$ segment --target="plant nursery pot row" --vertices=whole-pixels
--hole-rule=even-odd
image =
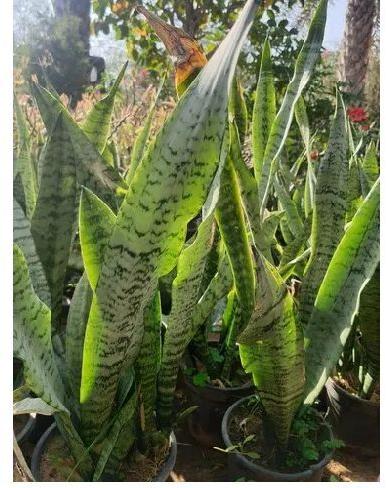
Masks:
[[[325,386],[327,394],[329,410],[328,419],[332,425],[335,435],[348,445],[357,446],[372,450],[379,449],[380,441],[380,404],[360,398],[350,393],[343,388],[335,381],[329,377]]]
[[[49,444],[55,437],[60,436],[60,434],[54,422],[44,433],[36,445],[32,455],[31,464],[31,471],[36,481],[67,481],[63,479],[45,479],[43,461],[45,455],[49,450]],[[168,478],[175,465],[177,454],[177,442],[173,431],[170,436],[170,449],[167,457],[160,467],[156,475],[150,480],[154,482],[165,482]],[[145,480],[136,480],[140,482]]]

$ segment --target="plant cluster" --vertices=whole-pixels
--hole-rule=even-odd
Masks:
[[[184,357],[195,357],[204,366],[192,378],[197,385],[216,379],[231,385],[232,373],[241,366],[251,376],[265,417],[271,425],[276,450],[286,466],[313,461],[337,444],[311,440],[318,428],[310,409],[343,351],[359,306],[368,307],[363,291],[370,287],[379,262],[379,183],[376,145],[358,137],[348,122],[343,95],[336,89],[335,108],[327,144],[316,157],[306,104],[302,96],[321,54],[328,0],[320,0],[295,63],[293,75],[278,103],[269,38],[264,42],[252,113],[249,117],[240,78],[234,77],[237,60],[261,1],[248,0],[228,35],[209,59],[195,39],[139,7],[175,60],[177,104],[155,137],[149,137],[156,104],[152,105],[132,148],[129,168],[122,176],[109,140],[114,103],[127,66],[123,68],[108,94],[94,105],[80,123],[73,118],[55,91],[32,83],[31,91],[47,130],[47,138],[37,158],[31,157],[31,138],[19,104],[15,104],[18,133],[14,179],[14,355],[23,361],[25,383],[34,395],[15,402],[15,413],[36,412],[54,416],[57,426],[76,463],[76,470],[84,480],[121,479],[123,464],[140,452],[150,460],[167,451],[175,417],[173,402],[179,368]],[[74,246],[80,246],[82,278],[77,283],[64,329],[62,317],[62,301],[67,269]],[[363,384],[376,377],[374,366],[376,330],[367,328],[359,311],[361,342],[367,350]],[[289,138],[295,121],[300,135],[296,157]],[[298,461],[290,457],[288,447],[295,432]],[[251,156],[245,156],[244,142],[251,139]],[[252,438],[240,443],[243,452]]]

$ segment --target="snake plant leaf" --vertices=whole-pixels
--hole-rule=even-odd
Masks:
[[[359,208],[363,202],[364,198],[368,192],[363,195],[363,189],[361,183],[362,178],[360,165],[358,159],[355,157],[351,157],[349,165],[349,171],[347,189],[347,203],[346,218],[346,222],[350,222]]]
[[[216,210],[216,218],[222,239],[224,243],[232,268],[237,296],[242,310],[241,327],[247,323],[254,307],[255,295],[255,281],[252,252],[248,242],[247,229],[245,221],[240,192],[235,171],[230,157],[228,157],[221,175],[220,194]]]
[[[95,103],[87,115],[84,121],[81,125],[83,131],[89,139],[95,146],[99,153],[102,154],[106,146],[107,140],[110,133],[111,125],[111,119],[114,107],[115,99],[118,89],[126,70],[128,64],[128,60],[122,67],[118,76],[108,94],[103,98]]]
[[[254,383],[263,405],[273,425],[279,446],[284,449],[288,442],[289,431],[296,411],[303,399],[304,377],[303,337],[301,328],[298,323],[293,299],[274,267],[265,258],[259,257],[257,265],[257,279],[259,284],[257,294],[257,305],[246,328],[238,337],[240,358],[245,371],[252,374]]]
[[[274,187],[279,201],[282,208],[285,212],[285,214],[289,229],[295,237],[299,236],[303,234],[303,223],[301,218],[299,214],[297,206],[290,194],[287,190],[284,184],[282,178],[281,180],[278,173],[274,177]]]
[[[112,232],[116,219],[115,215],[108,205],[107,205],[89,190],[83,187],[80,204],[79,215],[79,231],[82,255],[88,280],[93,291],[95,291],[97,284],[103,260],[103,254]]]
[[[181,358],[191,338],[193,326],[193,312],[200,297],[206,262],[213,243],[214,233],[214,217],[213,212],[199,225],[196,240],[182,251],[177,266],[177,275],[173,282],[172,289],[172,308],[167,320],[167,328],[165,334],[158,383],[158,414],[161,427],[170,429],[175,386]]]
[[[228,255],[225,254],[220,260],[218,269],[199,300],[193,312],[193,324],[191,338],[192,339],[199,327],[204,324],[219,301],[228,294],[233,285],[233,277]]]
[[[56,95],[37,83],[31,83],[30,87],[30,91],[34,99],[39,111],[41,117],[43,121],[46,128],[48,135],[51,131],[56,122],[58,115],[62,112],[71,117],[67,109],[62,102]]]
[[[38,298],[33,289],[26,260],[20,248],[14,243],[13,253],[14,265],[14,355],[23,361],[25,380],[31,391],[52,407],[63,412],[68,412],[65,406],[65,394],[63,384],[54,359],[51,341],[51,314],[49,308]]]
[[[15,167],[15,176],[20,175],[23,191],[27,217],[30,219],[34,209],[36,201],[38,188],[36,171],[31,154],[30,139],[26,122],[25,117],[15,95],[14,96],[14,107],[18,131],[18,148]]]
[[[14,355],[23,361],[25,380],[32,392],[55,410],[55,419],[59,429],[76,460],[79,464],[77,469],[87,480],[93,469],[93,463],[70,419],[69,412],[65,406],[66,398],[64,386],[55,359],[51,339],[51,313],[48,307],[38,298],[33,289],[30,278],[26,261],[19,247],[14,244]]]
[[[74,161],[74,156],[70,139],[63,122],[63,116],[59,115],[52,131],[45,154],[38,197],[31,221],[31,231],[35,244],[37,252],[40,257],[51,292],[52,319],[54,324],[58,322],[61,309],[64,281],[72,239],[76,228],[77,196],[76,171]]]
[[[96,465],[93,477],[93,481],[97,481],[101,478],[103,473],[108,475],[117,470],[118,465],[122,460],[131,448],[135,439],[134,425],[133,418],[136,412],[137,396],[136,392],[133,392],[126,401],[119,411],[111,425],[106,436],[103,441],[101,448],[101,452]]]
[[[344,233],[346,213],[347,187],[349,172],[349,162],[347,156],[347,140],[345,107],[341,96],[337,91],[336,111],[331,129],[327,151],[320,165],[318,172],[313,215],[311,237],[311,256],[306,268],[300,296],[300,320],[305,328],[311,314],[317,293],[331,259]]]
[[[103,151],[101,154],[103,159],[106,163],[107,164],[113,167],[114,167],[117,171],[120,166],[120,160],[116,145],[113,140],[107,142]]]
[[[40,398],[25,398],[13,404],[13,415],[19,415],[32,413],[49,416],[53,415],[58,409],[50,405]]]
[[[66,363],[71,380],[70,385],[74,398],[79,402],[80,394],[80,388],[84,337],[92,299],[92,289],[88,281],[86,273],[84,273],[77,284],[73,295],[67,320],[66,333]]]
[[[265,148],[259,185],[259,193],[261,200],[261,213],[263,213],[268,196],[272,179],[275,172],[277,161],[283,147],[292,122],[295,106],[304,88],[309,80],[315,64],[319,57],[323,39],[326,20],[327,8],[328,0],[321,0],[312,19],[306,39],[296,61],[294,73],[293,77],[288,86],[280,108],[272,124],[267,143]]]
[[[265,238],[265,235],[262,230],[262,226],[259,213],[259,202],[257,182],[248,169],[243,160],[240,140],[236,123],[234,121],[230,123],[230,133],[231,143],[230,152],[233,166],[237,176],[238,185],[241,193],[241,197],[243,206],[252,235],[253,242],[256,248],[260,250],[267,259],[272,260],[269,243]]]
[[[260,183],[262,172],[264,154],[271,128],[276,115],[276,96],[273,75],[269,40],[267,38],[264,43],[261,56],[261,61],[260,72],[255,94],[255,100],[253,109],[252,126],[252,144],[254,173],[257,182]]]
[[[163,78],[153,103],[151,107],[143,125],[134,142],[131,156],[129,169],[125,178],[126,183],[130,185],[136,170],[143,158],[146,150],[150,134],[152,122],[154,117],[155,112],[158,99],[161,92],[164,84],[165,78]]]
[[[372,141],[367,148],[365,155],[361,161],[360,169],[361,167],[360,177],[363,197],[365,197],[368,193],[377,179],[379,175],[379,164],[377,154],[377,150],[374,142]]]
[[[379,261],[379,213],[380,185],[378,180],[349,225],[331,260],[317,295],[313,311],[305,331],[305,362],[306,374],[305,403],[311,405],[320,392],[332,369],[338,360],[350,331],[354,317],[357,312],[361,292],[374,273]]]
[[[233,81],[230,96],[229,104],[229,108],[230,116],[233,117],[238,130],[241,146],[244,144],[246,135],[248,131],[248,110],[246,104],[242,86],[239,78],[235,77]]]
[[[14,199],[13,204],[13,242],[18,245],[23,253],[27,263],[29,270],[32,284],[36,293],[40,300],[50,307],[51,297],[45,273],[41,262],[37,253],[34,241],[31,232],[31,225],[19,204]]]
[[[227,115],[228,93],[241,47],[251,25],[258,2],[249,0],[235,25],[209,62],[187,89],[179,101],[174,111],[157,136],[153,145],[139,166],[122,204],[111,236],[104,253],[102,268],[92,304],[86,332],[82,374],[81,397],[81,415],[85,438],[93,440],[110,413],[119,375],[123,362],[128,366],[135,361],[143,336],[143,309],[155,291],[156,279],[168,273],[175,265],[184,241],[187,223],[198,213],[206,198],[220,162],[220,168],[225,158],[224,141]]]
[[[307,168],[304,192],[304,212],[306,217],[311,214],[314,204],[315,187],[316,183],[316,177],[311,158],[311,144],[309,122],[305,104],[303,97],[300,96],[295,106],[295,117],[304,143],[307,160]]]
[[[26,211],[26,205],[24,191],[21,175],[18,171],[17,174],[14,168],[13,190],[13,198],[15,199],[22,209],[25,214]]]
[[[366,371],[374,380],[379,381],[380,363],[380,269],[379,264],[372,277],[363,290],[360,296],[360,302],[357,320],[357,325],[361,333],[361,343],[365,352],[366,364]]]
[[[66,130],[73,149],[77,176],[78,185],[87,187],[105,201],[109,203],[113,191],[120,187],[126,188],[126,184],[120,176],[116,169],[106,163],[96,148],[90,141],[84,132],[73,119],[63,104],[44,88],[34,83],[31,87],[31,91],[37,103],[47,129],[49,133],[53,131],[53,127],[57,124],[57,118],[61,114],[62,123]]]
[[[143,413],[143,419],[141,427],[142,432],[148,433],[156,431],[156,421],[155,417],[157,394],[157,378],[160,366],[161,354],[161,324],[162,320],[160,292],[157,290],[154,297],[150,302],[145,309],[143,322],[144,324],[144,333],[139,353],[135,364],[135,368],[137,381],[140,386],[139,400],[140,402],[140,408]]]
[[[271,243],[275,243],[275,235],[278,228],[280,222],[285,212],[284,210],[279,210],[277,211],[273,211],[268,213],[265,217],[262,223],[262,229],[264,233],[266,240]]]

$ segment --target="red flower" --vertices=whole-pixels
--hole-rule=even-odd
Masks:
[[[368,116],[365,110],[361,107],[349,107],[347,110],[347,114],[350,120],[354,123],[362,122],[368,119]]]
[[[310,152],[310,156],[311,160],[315,161],[316,160],[319,158],[319,154],[318,150],[313,150]]]

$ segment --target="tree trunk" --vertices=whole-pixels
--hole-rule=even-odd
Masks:
[[[55,14],[57,17],[72,16],[76,17],[80,20],[79,29],[79,33],[80,39],[84,45],[85,53],[89,54],[90,46],[90,22],[91,0],[54,0],[53,5]]]
[[[342,61],[341,76],[343,81],[349,84],[347,91],[354,95],[358,95],[363,92],[367,70],[373,30],[375,22],[376,10],[376,0],[348,0],[345,29],[342,52]]]
[[[73,109],[80,99],[85,88],[90,85],[90,76],[95,60],[102,61],[102,72],[104,68],[104,63],[103,59],[99,58],[90,57],[90,22],[91,0],[53,0],[53,5],[55,16],[56,28],[54,38],[54,46],[52,52],[54,62],[54,66],[51,72],[52,82],[59,93],[64,93],[70,97],[70,105]],[[100,78],[100,74],[98,71],[98,82]]]

